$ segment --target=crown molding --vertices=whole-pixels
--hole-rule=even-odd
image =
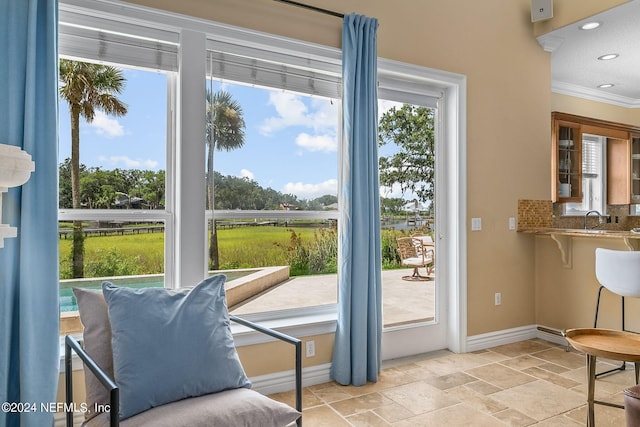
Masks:
[[[627,108],[640,108],[640,100],[624,96],[607,93],[593,88],[589,88],[565,82],[552,82],[551,92],[559,94],[567,95],[599,102]]]

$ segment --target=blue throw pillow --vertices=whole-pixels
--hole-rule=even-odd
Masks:
[[[151,408],[178,400],[224,390],[251,386],[237,355],[230,329],[224,289],[225,276],[218,275],[206,279],[187,292],[155,288],[136,289],[119,287],[107,282],[102,283],[103,293],[107,303],[112,333],[112,343],[115,380],[120,389],[120,418],[124,419]]]

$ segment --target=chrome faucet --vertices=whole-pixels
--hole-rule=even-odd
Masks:
[[[602,214],[600,213],[596,210],[591,210],[586,213],[584,217],[584,228],[586,231],[587,227],[587,219],[590,214],[597,214],[599,219],[599,223],[602,223]]]

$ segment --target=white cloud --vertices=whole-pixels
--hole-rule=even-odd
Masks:
[[[260,127],[260,132],[264,135],[270,135],[274,132],[293,126],[302,126],[310,128],[316,131],[323,129],[335,129],[337,125],[337,105],[332,104],[328,99],[322,98],[311,98],[308,104],[303,101],[306,97],[288,92],[280,91],[270,91],[268,104],[275,108],[277,115],[273,117],[266,118]]]
[[[115,119],[109,117],[104,113],[100,111],[96,111],[94,119],[89,125],[96,130],[96,133],[100,135],[104,135],[108,137],[116,137],[124,135],[124,127]]]
[[[104,156],[100,156],[99,159],[102,162],[107,162],[116,167],[122,165],[126,168],[135,168],[154,169],[158,166],[158,162],[154,160],[148,159],[144,160],[140,160],[132,159],[127,156],[112,156],[108,157]]]
[[[379,119],[387,112],[391,109],[391,108],[396,107],[396,109],[400,109],[403,105],[403,103],[387,100],[380,100],[378,106],[378,119]]]
[[[417,197],[412,191],[408,190],[403,194],[400,183],[394,183],[392,187],[380,186],[379,191],[380,196],[386,198],[401,198],[405,200],[413,200],[417,198]]]
[[[241,173],[240,171],[241,177],[251,179],[249,180],[254,180],[254,173],[246,169],[241,169]]]
[[[284,185],[283,193],[288,194],[292,194],[301,199],[313,199],[327,194],[336,195],[337,193],[337,179],[329,179],[329,180],[316,184],[307,184],[300,182],[292,183],[288,183]]]
[[[319,135],[313,136],[306,133],[301,133],[296,137],[295,144],[312,152],[316,151],[333,152],[337,151],[337,147],[338,145],[337,140],[333,137],[325,135]]]

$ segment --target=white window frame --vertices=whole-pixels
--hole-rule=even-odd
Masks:
[[[176,34],[193,45],[182,44],[178,50],[179,73],[201,76],[197,79],[178,78],[177,89],[170,94],[177,100],[174,113],[173,105],[169,105],[170,112],[167,163],[167,207],[165,211],[143,213],[145,218],[163,220],[166,227],[165,248],[175,248],[175,252],[166,249],[165,286],[173,287],[181,283],[194,283],[205,277],[207,264],[205,247],[206,225],[203,191],[181,191],[198,175],[199,185],[204,185],[204,168],[185,167],[200,163],[204,155],[199,155],[199,150],[185,151],[180,143],[193,137],[185,127],[186,114],[205,119],[205,102],[190,106],[187,93],[200,93],[204,99],[203,83],[206,77],[206,40],[212,38],[251,46],[262,45],[274,52],[317,59],[340,66],[341,54],[339,49],[300,41],[127,3],[93,0],[60,0],[59,7],[84,13],[93,17],[106,17],[123,24],[140,25]],[[465,351],[466,345],[466,105],[466,76],[378,58],[378,73],[398,80],[409,95],[413,84],[427,83],[445,96],[439,105],[443,144],[439,156],[446,165],[439,178],[453,191],[445,193],[438,204],[438,216],[452,218],[446,227],[440,227],[438,236],[441,259],[447,259],[447,265],[439,267],[439,275],[449,283],[446,302],[448,309],[448,347],[454,351]],[[267,313],[256,318],[272,326],[299,326],[303,329],[292,331],[300,336],[335,332],[336,308],[317,307],[301,309],[297,312]],[[104,218],[107,214],[126,221],[134,212],[118,212],[61,210],[60,219]],[[196,238],[195,242],[187,239]]]
[[[607,199],[606,189],[607,187],[607,137],[598,135],[583,134],[582,153],[583,162],[582,175],[582,185],[583,199],[581,203],[565,203],[563,206],[563,216],[583,216],[588,212],[595,209],[603,215],[606,215]],[[597,181],[596,186],[599,187],[599,191],[591,191],[592,182],[588,182],[589,178],[585,174],[585,160],[587,156],[585,156],[585,139],[595,142],[599,145],[599,153],[596,154],[599,165],[599,176],[591,181]],[[587,200],[594,192],[600,199],[600,203],[592,203]]]

